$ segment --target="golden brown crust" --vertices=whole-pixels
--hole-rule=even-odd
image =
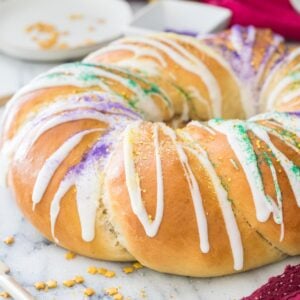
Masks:
[[[72,102],[82,105],[76,110],[78,115],[97,111],[106,120],[115,114],[114,124],[90,117],[67,120],[44,131],[31,146],[25,156],[20,158],[14,156],[16,149],[10,153],[12,161],[9,171],[8,181],[26,218],[48,239],[55,240],[51,229],[50,208],[59,186],[71,169],[84,160],[96,143],[105,139],[115,125],[122,125],[110,138],[109,153],[101,170],[99,184],[103,189],[96,212],[95,235],[90,243],[83,240],[83,228],[76,203],[78,190],[73,185],[61,199],[60,210],[54,229],[58,244],[80,254],[101,259],[124,261],[136,259],[146,266],[162,272],[193,276],[218,276],[255,268],[281,259],[289,255],[300,255],[300,209],[289,178],[280,161],[267,144],[251,130],[246,130],[250,145],[256,158],[265,194],[274,200],[278,196],[274,176],[274,171],[282,194],[284,228],[274,221],[271,212],[267,221],[258,221],[254,198],[244,166],[237,155],[236,149],[225,134],[199,123],[191,123],[184,127],[185,122],[192,118],[207,120],[219,106],[213,98],[220,100],[220,116],[227,118],[245,118],[248,104],[244,97],[247,93],[262,89],[260,106],[265,109],[269,104],[269,98],[273,91],[298,63],[300,56],[289,62],[283,61],[279,68],[274,68],[275,62],[283,57],[286,48],[281,40],[274,46],[274,35],[269,31],[258,31],[253,44],[253,52],[243,64],[250,64],[255,78],[248,84],[245,72],[238,73],[227,60],[227,54],[239,54],[230,36],[231,31],[227,31],[210,40],[199,41],[174,35],[160,35],[149,37],[149,41],[124,39],[118,43],[119,48],[109,47],[84,61],[99,65],[79,64],[83,71],[65,67],[59,76],[64,76],[65,84],[51,84],[30,90],[18,96],[14,104],[9,107],[1,142],[3,148],[13,140],[26,125],[56,104],[67,102],[77,95],[78,99]],[[150,237],[134,209],[126,176],[126,162],[124,145],[128,125],[141,118],[149,120],[161,120],[170,123],[175,120],[182,129],[172,130],[177,142],[163,130],[165,124],[141,122],[132,130],[133,164],[136,170],[131,176],[137,180],[141,187],[141,194],[150,224],[154,219],[158,209],[157,199],[158,187],[157,158],[153,132],[158,128],[158,155],[161,160],[163,187],[163,218],[156,234]],[[300,158],[300,137],[286,124],[265,117],[254,124],[264,126],[263,133],[273,130],[276,134],[269,134],[271,143],[288,159],[299,172]],[[33,196],[34,186],[42,168],[53,153],[60,149],[62,144],[76,134],[91,129],[100,129],[104,131],[89,132],[70,152],[55,171],[41,200],[33,211]],[[243,265],[241,269],[234,268],[235,262],[230,236],[231,230],[225,220],[225,214],[213,180],[207,168],[196,156],[199,147],[205,152],[230,204],[241,238]],[[207,253],[201,249],[196,210],[186,167],[178,152],[177,146],[182,147],[189,167],[199,189],[207,222],[209,249]],[[288,85],[278,94],[273,106],[280,111],[294,110],[299,107],[297,97],[288,103],[281,99],[291,91],[292,86]],[[270,43],[276,50],[258,73],[267,53],[262,50]],[[32,133],[30,129],[17,146],[24,148]],[[64,108],[53,112],[53,116],[65,116]],[[112,110],[106,107],[117,103],[122,107]],[[244,42],[250,37],[243,30],[241,37]],[[105,105],[101,109],[94,104],[103,101]],[[137,111],[142,116],[127,117]],[[127,121],[121,124],[120,115]],[[142,50],[137,54],[132,48]],[[222,57],[223,46],[227,52]],[[103,100],[104,94],[110,99]],[[160,43],[156,48],[152,43]],[[55,72],[47,76],[57,76]],[[41,125],[46,120],[40,118]],[[84,103],[86,94],[89,99]],[[280,241],[283,228],[284,236]]]
[[[124,246],[143,264],[158,271],[184,275],[201,276],[218,276],[234,272],[232,254],[221,210],[213,188],[209,179],[203,168],[195,158],[189,155],[189,162],[197,178],[208,222],[208,228],[211,247],[209,253],[201,253],[194,208],[190,190],[183,169],[170,139],[161,134],[161,146],[160,150],[163,167],[165,202],[163,222],[157,235],[153,239],[147,236],[141,224],[132,210],[125,180],[122,144],[115,152],[107,169],[106,184],[107,196],[111,205],[112,221],[125,242]],[[204,137],[206,132],[193,128],[200,141],[209,141],[206,146],[218,170],[224,170],[220,176],[225,179],[232,178],[226,185],[229,192],[229,197],[234,203],[234,210],[243,242],[245,257],[245,262],[243,270],[254,268],[283,258],[285,254],[272,245],[248,220],[252,221],[251,214],[256,218],[252,200],[247,181],[241,170],[234,176],[234,169],[229,159],[234,157],[226,140],[220,134],[213,140]],[[143,201],[150,216],[155,216],[156,198],[156,183],[154,150],[152,146],[152,132],[150,124],[144,124],[135,135],[135,163],[143,192]],[[266,224],[261,225],[268,228],[272,222],[271,220]],[[299,213],[299,208],[294,213],[295,218]],[[274,240],[278,238],[277,231]],[[295,244],[290,247],[296,249]],[[122,214],[118,213],[122,210]]]
[[[54,175],[41,202],[37,204],[35,210],[32,209],[32,193],[37,174],[46,159],[56,150],[59,145],[74,133],[91,128],[105,128],[106,125],[94,121],[86,120],[76,122],[71,122],[54,128],[45,133],[36,143],[31,149],[25,159],[14,162],[10,170],[10,183],[19,206],[24,213],[27,219],[49,239],[53,240],[50,228],[50,205],[59,184],[62,181],[66,171],[80,161],[87,148],[99,137],[99,133],[92,133],[85,137],[82,143],[73,150],[60,166]],[[59,245],[80,254],[96,258],[121,261],[132,260],[133,258],[124,248],[120,247],[115,235],[107,219],[103,207],[99,207],[95,224],[96,232],[95,239],[91,242],[86,242],[82,240],[81,233],[81,228],[75,201],[76,190],[72,187],[64,197],[61,203],[61,210],[55,228],[56,237]]]

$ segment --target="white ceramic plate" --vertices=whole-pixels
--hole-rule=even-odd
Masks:
[[[144,34],[162,31],[170,31],[197,36],[199,34],[205,34],[219,31],[225,28],[228,24],[232,14],[230,10],[228,9],[202,3],[189,1],[169,0],[159,1],[151,3],[140,11],[139,11],[125,31],[125,34],[129,35]]]
[[[78,58],[83,56],[116,38],[120,36],[125,26],[130,22],[132,14],[131,9],[128,3],[122,0],[15,0],[11,0],[0,5],[0,49],[7,54],[24,59],[44,61],[63,60]],[[56,41],[52,47],[42,48],[37,41],[47,41],[51,38],[54,31],[38,32],[36,30],[28,31],[29,25],[35,25],[41,23],[54,26],[56,35]]]
[[[300,0],[290,0],[290,2],[294,9],[300,14]]]

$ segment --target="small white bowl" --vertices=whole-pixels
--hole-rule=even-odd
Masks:
[[[230,10],[228,9],[205,4],[188,1],[169,0],[168,0],[151,3],[144,8],[137,14],[129,25],[125,30],[125,35],[139,35],[164,31],[171,31],[179,33],[197,36],[199,34],[205,34],[219,31],[227,27],[232,14]]]
[[[127,2],[123,0],[15,0],[11,0],[0,4],[0,50],[5,53],[23,59],[43,61],[53,61],[73,59],[82,57],[111,41],[121,36],[125,26],[127,26],[131,20],[132,14],[131,8]],[[53,25],[59,34],[59,39],[56,45],[47,49],[43,49],[38,45],[36,35],[40,32],[25,30],[31,25],[35,25],[40,23],[48,25]],[[47,33],[42,33],[41,38],[47,38]]]

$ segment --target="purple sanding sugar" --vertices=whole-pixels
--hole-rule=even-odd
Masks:
[[[84,111],[95,114],[95,116],[103,114],[107,118],[111,119],[110,127],[88,151],[84,155],[79,163],[68,170],[67,175],[79,174],[90,164],[100,163],[101,165],[102,160],[107,158],[111,151],[112,144],[118,136],[120,136],[130,120],[136,120],[141,118],[138,114],[123,104],[118,102],[111,102],[108,97],[104,95],[94,94],[90,95],[83,95],[75,98],[75,100],[81,101],[93,104],[93,108],[89,108],[70,111],[67,111],[63,114],[70,116],[84,115]]]
[[[100,95],[92,94],[94,95],[85,95],[77,99],[79,100],[91,103],[95,103],[95,108],[98,110],[109,113],[118,113],[118,111],[123,112],[129,115],[133,118],[138,119],[142,117],[136,112],[131,109],[124,104],[118,102],[114,102],[110,101],[108,96]]]
[[[294,116],[300,117],[300,111],[295,111],[293,112],[287,112],[291,115],[295,115]]]
[[[111,146],[111,142],[107,141],[107,136],[113,132],[109,130],[103,135],[102,135],[99,141],[95,143],[91,149],[85,153],[79,164],[76,165],[72,167],[68,170],[67,175],[76,174],[80,174],[85,168],[88,164],[97,162],[100,159],[106,158],[110,152],[109,150]]]

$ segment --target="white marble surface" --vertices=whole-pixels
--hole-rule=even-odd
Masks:
[[[170,299],[174,300],[215,299],[239,299],[243,296],[247,295],[267,280],[270,276],[281,273],[287,264],[296,264],[300,262],[300,257],[287,259],[279,263],[244,273],[218,278],[200,279],[161,274],[145,268],[128,275],[122,273],[122,267],[129,265],[125,263],[113,263],[98,261],[78,256],[72,260],[67,260],[63,257],[66,251],[45,240],[22,216],[11,195],[7,190],[0,189],[0,241],[10,235],[15,235],[15,243],[10,246],[0,242],[0,259],[4,261],[10,266],[12,275],[38,299],[46,300],[55,299],[84,299],[83,291],[86,286],[96,289],[97,294],[89,299],[111,299],[104,294],[104,289],[110,287],[120,287],[120,291],[123,295],[132,299],[146,299],[161,300]],[[37,292],[33,286],[36,281],[46,281],[55,278],[59,283],[59,288],[46,292]],[[106,278],[100,275],[91,275],[87,273],[87,268],[91,265],[110,269],[116,272],[116,278]],[[67,288],[62,285],[62,280],[71,279],[76,275],[82,275],[86,280],[83,285],[77,285],[72,288]],[[145,297],[141,296],[141,291],[145,291]]]
[[[38,298],[44,300],[51,299],[84,299],[83,292],[85,286],[94,288],[97,293],[92,299],[111,299],[103,293],[105,288],[116,286],[120,286],[120,292],[126,297],[133,299],[150,299],[156,300],[173,299],[177,300],[210,299],[239,299],[243,296],[247,295],[263,283],[272,275],[281,273],[287,264],[295,264],[300,262],[300,257],[291,258],[276,264],[241,274],[212,279],[198,279],[161,274],[144,268],[130,275],[125,275],[121,269],[128,264],[101,262],[77,256],[74,260],[68,261],[63,257],[66,251],[46,241],[22,216],[9,192],[1,189],[0,194],[0,259],[4,261],[10,266],[12,275],[24,286]],[[16,60],[0,54],[0,96],[15,91],[29,81],[38,74],[54,66],[56,64],[38,64]],[[117,277],[110,279],[98,275],[91,275],[86,272],[87,267],[91,265],[107,268],[116,271]],[[37,292],[32,285],[37,281],[44,281],[54,279],[59,282],[59,288],[46,292]],[[61,281],[72,278],[76,275],[83,275],[86,281],[84,285],[77,285],[72,288],[63,287]],[[15,242],[12,246],[8,246],[1,241],[9,235],[15,235]],[[145,297],[141,296],[141,291],[145,291]],[[137,4],[135,9],[141,5]]]

